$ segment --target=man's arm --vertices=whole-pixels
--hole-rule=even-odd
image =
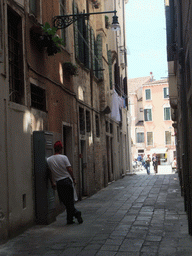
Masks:
[[[69,167],[66,167],[68,172],[69,172],[70,175],[74,183],[75,184],[76,184],[75,179],[73,173],[72,167],[71,166],[67,166]]]
[[[50,171],[49,167],[47,167],[48,175],[49,180],[50,178],[51,185],[54,190],[56,190],[56,184],[53,178],[51,170]]]

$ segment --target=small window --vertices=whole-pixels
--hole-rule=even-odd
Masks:
[[[110,122],[106,121],[106,132],[109,132],[109,123]]]
[[[144,120],[147,121],[152,121],[152,109],[151,108],[149,109],[144,109]]]
[[[170,120],[171,119],[170,108],[171,107],[164,107],[164,120]]]
[[[79,116],[80,130],[80,134],[85,135],[85,120],[84,109],[80,107],[79,108]]]
[[[91,132],[91,122],[90,115],[90,111],[86,110],[86,130],[87,132]]]
[[[45,90],[38,86],[31,84],[31,107],[38,109],[42,111],[46,111],[46,97]]]
[[[167,87],[165,88],[163,88],[164,95],[164,99],[169,98],[169,88]]]
[[[120,130],[118,125],[117,127],[117,142],[121,141],[120,140]]]
[[[165,131],[165,143],[166,145],[170,145],[171,143],[171,132],[167,131]]]
[[[113,125],[114,124],[110,123],[110,132],[112,135],[113,131]]]
[[[99,116],[97,115],[95,115],[95,119],[96,131],[96,137],[100,137],[100,133],[99,122]]]
[[[145,96],[146,100],[151,100],[151,89],[145,89]]]
[[[147,132],[147,145],[149,146],[153,145],[153,132]]]
[[[142,131],[141,133],[137,133],[137,143],[144,143],[144,134]]]
[[[30,14],[32,14],[38,19],[42,18],[41,17],[41,0],[29,0],[29,10]]]
[[[23,54],[22,33],[22,20],[20,16],[10,8],[8,8],[7,18],[8,20],[8,43],[9,75],[9,89],[10,101],[15,102],[19,104],[24,104],[24,83],[23,62]]]
[[[140,108],[140,112],[143,112],[143,108]]]

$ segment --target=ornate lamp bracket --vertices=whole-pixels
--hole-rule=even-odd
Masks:
[[[90,15],[102,14],[113,13],[116,15],[113,17],[117,18],[116,13],[117,13],[116,9],[115,11],[102,12],[86,13],[75,14],[59,16],[55,16],[53,19],[53,26],[57,28],[58,29],[64,29],[66,28],[78,20],[83,18],[87,20]]]

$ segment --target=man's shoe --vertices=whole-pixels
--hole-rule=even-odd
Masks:
[[[78,212],[75,217],[77,218],[79,224],[83,223],[83,220],[81,216],[81,212]]]

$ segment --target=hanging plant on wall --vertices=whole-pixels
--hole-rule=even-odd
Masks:
[[[92,1],[94,8],[98,9],[100,5],[100,1],[99,3],[98,0],[92,0]]]
[[[110,27],[109,17],[105,15],[105,28],[109,29]]]
[[[44,48],[46,48],[49,57],[59,52],[61,52],[61,48],[62,44],[63,46],[65,45],[62,39],[56,34],[57,30],[57,28],[53,27],[51,28],[50,24],[47,22],[46,21],[45,25],[33,25],[30,31],[31,37],[35,42],[35,43],[40,51]]]
[[[63,63],[63,69],[66,73],[70,75],[77,76],[78,74],[78,70],[77,66],[70,62],[67,62]]]

